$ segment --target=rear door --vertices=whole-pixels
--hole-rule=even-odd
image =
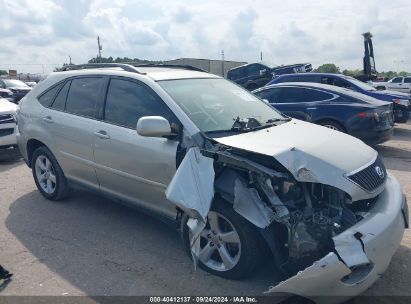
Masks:
[[[405,77],[404,80],[404,86],[409,94],[410,92],[411,94],[411,77]]]
[[[179,143],[178,139],[171,139],[139,136],[136,131],[136,126],[138,119],[144,116],[161,116],[169,120],[174,131],[178,133],[180,129],[178,120],[155,92],[143,83],[136,80],[122,77],[112,77],[109,84],[105,102],[104,110],[101,114],[101,121],[93,126],[91,131],[93,135],[94,151],[97,175],[101,191],[138,205],[174,218],[176,212],[175,206],[168,201],[165,196],[165,190],[175,173],[176,169],[176,154]]]
[[[402,91],[404,86],[403,85],[403,77],[396,77],[387,83],[387,86],[389,90],[393,90]]]
[[[56,149],[55,153],[60,165],[68,178],[94,188],[98,189],[98,184],[94,166],[93,148],[92,147],[94,139],[93,131],[96,120],[97,106],[103,98],[106,78],[98,76],[88,76],[71,79],[67,81],[58,93],[54,100],[53,104],[43,112],[43,122],[47,127],[55,141],[55,145]]]

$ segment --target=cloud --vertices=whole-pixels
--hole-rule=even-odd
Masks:
[[[19,69],[35,72],[44,67],[49,71],[54,68],[53,64],[67,62],[70,54],[76,63],[84,62],[97,54],[97,34],[101,37],[104,56],[123,56],[162,60],[183,57],[218,58],[224,48],[226,60],[258,61],[262,50],[265,60],[278,64],[301,62],[311,62],[314,66],[327,62],[333,62],[342,68],[361,68],[363,52],[362,32],[371,31],[374,35],[374,40],[377,70],[397,69],[394,60],[402,60],[402,68],[411,71],[411,5],[408,0],[398,0],[390,4],[390,9],[385,9],[387,3],[382,0],[348,0],[343,2],[335,0],[289,1],[275,0],[271,1],[257,0],[236,1],[232,0],[221,1],[213,0],[198,2],[183,0],[171,3],[158,0],[78,0],[74,1],[56,0],[0,0],[2,11],[0,30],[2,41],[7,41],[7,45],[0,50],[0,69],[13,67],[8,63],[40,63],[44,65],[19,65]]]

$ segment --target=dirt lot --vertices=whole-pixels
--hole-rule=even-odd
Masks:
[[[210,275],[200,270],[195,271],[180,242],[179,235],[162,222],[93,194],[82,192],[75,192],[71,198],[63,202],[55,203],[45,200],[36,189],[29,168],[22,161],[10,163],[0,163],[0,263],[15,274],[13,280],[1,290],[2,295],[190,295],[260,295],[268,286],[276,283],[276,277],[271,264],[252,278],[244,281],[230,281]],[[399,179],[408,198],[411,203],[411,124],[396,126],[394,139],[376,148],[384,157],[386,165],[390,172]],[[400,247],[394,257],[388,271],[365,295],[411,295],[411,232],[407,231]]]

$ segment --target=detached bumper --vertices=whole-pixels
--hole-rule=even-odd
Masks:
[[[408,219],[408,211],[405,198],[402,192],[401,187],[394,177],[388,175],[385,189],[379,196],[378,200],[365,218],[354,226],[333,238],[337,254],[332,252],[309,267],[287,280],[271,288],[268,292],[295,294],[312,299],[319,303],[342,302],[365,291],[378,279],[387,268],[402,239]]]

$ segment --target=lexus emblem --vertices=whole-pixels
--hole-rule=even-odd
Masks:
[[[385,176],[385,174],[382,168],[378,166],[376,166],[375,169],[376,172],[381,179],[383,179]]]

